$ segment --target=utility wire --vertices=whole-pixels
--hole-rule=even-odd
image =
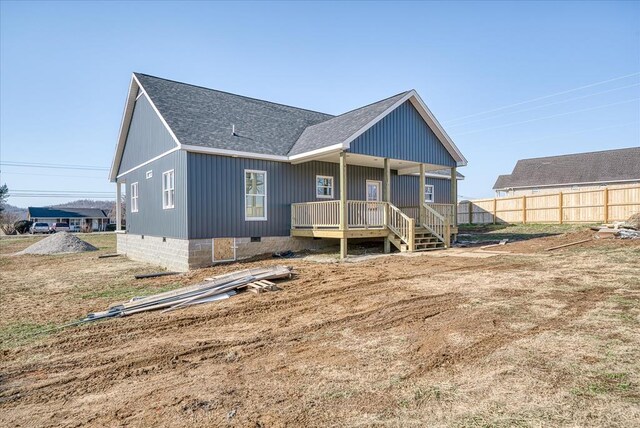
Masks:
[[[66,169],[91,170],[98,170],[102,171],[109,170],[109,168],[97,166],[79,165],[56,164],[40,163],[17,162],[13,161],[1,161],[0,165],[21,167],[38,168]]]
[[[640,126],[640,121],[635,121],[625,122],[619,124],[601,127],[585,129],[582,129],[578,131],[549,135],[544,137],[517,141],[508,143],[515,144],[528,143],[556,138],[563,136],[579,134],[583,133],[603,130],[615,128],[635,124]]]
[[[586,95],[570,98],[563,100],[545,104],[539,106],[508,112],[503,113],[496,115],[460,123],[459,124],[449,125],[448,128],[453,128],[473,123],[484,121],[509,115],[525,112],[531,111],[550,106],[555,105],[586,98],[623,89],[640,86],[640,83],[636,83],[634,84],[621,87],[598,92]]]
[[[609,79],[593,83],[575,88],[536,98],[515,103],[492,109],[485,111],[463,116],[449,120],[446,123],[454,122],[465,118],[474,117],[503,110],[521,105],[546,99],[565,94],[600,85],[611,82],[631,77],[640,75],[640,72],[634,73]]]
[[[106,180],[108,179],[103,176],[99,176],[101,177],[95,176],[73,175],[69,175],[47,174],[32,173],[24,172],[8,172],[4,171],[0,173],[3,174],[23,175],[36,176],[58,177],[79,178],[83,178],[94,179]]]
[[[582,112],[594,110],[598,109],[622,104],[636,101],[640,100],[640,98],[636,98],[632,99],[626,100],[618,102],[602,105],[589,108],[565,112],[553,115],[536,118],[523,121],[508,123],[509,124],[500,125],[482,129],[474,130],[462,133],[456,134],[454,135],[459,136],[481,132],[513,126],[538,121]]]

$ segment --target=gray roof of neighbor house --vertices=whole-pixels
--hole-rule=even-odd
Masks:
[[[30,218],[108,218],[108,214],[103,210],[95,208],[67,208],[45,207],[28,207],[28,213]]]
[[[607,182],[612,182],[628,180],[640,180],[640,147],[631,148],[536,158],[519,160],[510,175],[500,175],[492,189],[499,189],[545,186],[564,184]]]
[[[406,91],[388,98],[351,111],[306,128],[288,154],[294,155],[311,151],[329,146],[333,144],[338,144],[342,143],[355,133],[377,117],[406,95],[409,91]]]
[[[335,117],[327,114],[270,102],[164,79],[138,73],[134,74],[181,144],[237,151],[286,156],[306,128]],[[236,136],[231,133],[234,125]]]

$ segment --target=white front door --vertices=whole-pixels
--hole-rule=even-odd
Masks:
[[[381,201],[381,192],[382,182],[380,181],[366,180],[366,200],[370,202],[373,201]]]
[[[370,203],[372,204],[367,204],[367,226],[383,226],[384,220],[384,208],[382,204]],[[367,202],[377,202],[381,201],[382,181],[366,180],[366,198]]]

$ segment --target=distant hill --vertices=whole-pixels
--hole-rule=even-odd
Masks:
[[[4,213],[7,215],[14,215],[20,217],[17,219],[26,219],[27,217],[27,209],[18,207],[8,204],[4,204]]]
[[[114,207],[114,201],[110,200],[97,200],[83,199],[61,204],[54,205],[51,207],[62,208],[95,208],[102,209],[108,212]]]
[[[108,215],[114,209],[114,201],[104,200],[95,200],[83,199],[61,204],[53,205],[50,207],[63,208],[96,208],[104,210]],[[19,217],[19,219],[27,219],[27,209],[14,206],[9,204],[4,204],[6,215],[15,215]]]

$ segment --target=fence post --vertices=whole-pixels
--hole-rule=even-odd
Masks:
[[[468,207],[468,212],[469,220],[469,224],[473,224],[473,203],[470,201],[469,200]]]
[[[606,186],[603,190],[603,200],[604,218],[603,222],[608,224],[609,216],[608,212],[609,210],[609,190]]]
[[[559,224],[563,224],[563,192],[559,192],[558,197],[559,195]]]
[[[522,220],[523,224],[525,224],[527,223],[526,206],[526,196],[523,196],[522,199]]]
[[[497,200],[498,199],[494,198],[493,203],[493,224],[496,224],[497,210]]]

